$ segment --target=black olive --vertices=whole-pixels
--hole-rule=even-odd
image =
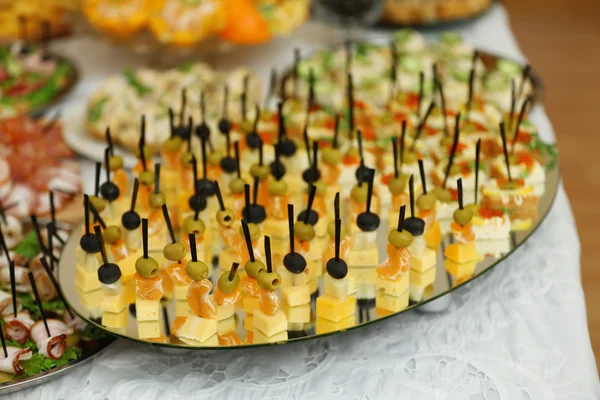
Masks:
[[[380,219],[378,215],[374,213],[370,212],[363,212],[358,215],[357,220],[357,226],[363,231],[367,232],[371,232],[377,230],[380,224]]]
[[[224,172],[228,173],[232,173],[236,172],[237,168],[237,163],[234,157],[226,156],[222,158],[221,163],[221,167]]]
[[[319,170],[320,169],[315,169],[311,167],[310,167],[303,172],[302,177],[304,181],[305,182],[309,184],[316,182],[321,178],[321,174]]]
[[[173,135],[179,137],[183,140],[187,140],[189,137],[189,131],[186,126],[181,125],[183,126],[178,126],[173,128]]]
[[[286,172],[286,171],[285,167],[281,161],[275,160],[270,164],[270,168],[271,174],[276,180],[278,180],[282,179]]]
[[[409,232],[414,236],[419,236],[423,235],[425,228],[425,224],[424,220],[419,218],[412,217],[404,220],[403,225],[403,229],[407,230]]]
[[[259,149],[261,144],[261,139],[259,135],[255,132],[252,132],[246,135],[246,142],[249,148],[254,149]]]
[[[221,118],[218,124],[218,128],[221,133],[225,135],[229,133],[231,130],[231,125],[230,121],[224,118]]]
[[[117,264],[112,263],[108,263],[99,267],[98,272],[98,278],[101,283],[109,285],[114,283],[118,281],[121,277],[121,273],[120,269]]]
[[[113,182],[109,181],[108,181],[106,182],[105,182],[101,185],[100,190],[102,197],[106,200],[110,202],[114,201],[119,197],[120,193],[118,188]]]
[[[90,232],[91,233],[85,234],[83,235],[80,240],[80,245],[83,250],[87,253],[96,253],[100,252],[100,245],[95,234]]]
[[[346,277],[348,270],[347,263],[341,259],[337,259],[334,257],[329,260],[326,264],[326,269],[328,273],[332,278],[337,279],[342,279]]]
[[[215,195],[214,182],[206,178],[202,178],[197,181],[196,182],[196,187],[197,191],[206,197],[208,197]]]
[[[141,223],[141,219],[139,215],[135,211],[129,210],[122,215],[122,223],[125,228],[129,230],[133,230],[139,228],[139,227]]]
[[[207,202],[206,197],[201,194],[196,195],[195,193],[194,195],[190,196],[189,201],[188,199],[188,204],[191,210],[196,211],[203,211],[207,206]]]
[[[284,256],[283,263],[286,269],[291,273],[298,274],[302,273],[305,269],[307,264],[306,261],[302,255],[296,252],[292,252],[294,253],[289,253]]]
[[[361,182],[365,182],[368,180],[369,174],[369,168],[368,168],[363,164],[361,164],[357,169],[355,175],[357,180]]]
[[[315,226],[319,219],[319,217],[318,213],[314,210],[310,210],[310,213],[308,219],[308,224]],[[298,216],[297,220],[300,221],[304,221],[305,219],[306,214],[306,210],[303,210]]]
[[[247,207],[242,208],[242,215],[246,218],[248,223],[252,223],[257,224],[262,223],[266,218],[266,213],[265,209],[262,205],[256,204],[250,204],[249,207],[249,216],[247,213]]]
[[[201,139],[208,140],[210,136],[210,129],[206,123],[202,123],[196,127],[195,130],[196,135]]]
[[[282,156],[289,157],[293,156],[296,152],[297,148],[296,143],[290,140],[286,140],[282,142],[277,144],[279,152]]]

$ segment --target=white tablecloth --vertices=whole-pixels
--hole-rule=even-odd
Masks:
[[[181,399],[396,399],[510,400],[527,399],[600,399],[600,387],[587,329],[585,307],[580,278],[580,247],[573,217],[562,187],[548,218],[528,242],[489,274],[452,293],[448,310],[435,314],[413,312],[349,333],[297,344],[250,350],[188,353],[178,356],[168,356],[148,347],[121,340],[89,363],[50,383],[14,394],[15,399]],[[124,52],[89,40],[73,39],[58,45],[80,63],[84,72],[83,82],[62,108],[83,102],[88,94],[108,73],[120,71],[125,64],[135,64],[138,60]],[[233,58],[266,76],[271,65],[284,66],[291,60],[293,45],[309,51],[313,41],[340,42],[343,35],[309,25],[293,38],[278,41],[261,48],[251,49],[211,59],[218,66],[226,66]],[[458,28],[468,41],[479,47],[518,59],[523,58],[510,31],[504,9],[498,4],[486,16]],[[541,107],[532,115],[547,141],[554,138],[552,127]],[[83,173],[93,181],[89,162]]]

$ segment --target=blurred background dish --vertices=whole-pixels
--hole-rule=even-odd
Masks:
[[[425,25],[462,20],[466,20],[477,16],[489,9],[493,0],[384,0],[384,6],[382,16],[382,21],[386,23],[398,25]]]
[[[25,28],[27,37],[31,40],[39,40],[44,36],[44,32],[42,28],[42,22],[48,22],[50,29],[50,37],[56,37],[63,36],[69,33],[71,29],[70,13],[78,8],[78,0],[30,0],[24,1],[20,0],[0,0],[0,42],[7,42],[22,38],[24,34],[24,27],[20,19],[25,18],[27,22]]]

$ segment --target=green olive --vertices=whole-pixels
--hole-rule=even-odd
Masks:
[[[122,157],[118,155],[112,155],[114,156],[110,156],[108,164],[109,164],[109,168],[111,171],[115,171],[123,168],[124,162]]]
[[[515,190],[519,188],[520,186],[518,182],[516,181],[506,181],[499,185],[502,190]]]
[[[262,289],[269,290],[276,290],[280,285],[280,277],[277,273],[273,272],[269,273],[264,269],[259,272],[257,279],[259,285]]]
[[[359,203],[366,203],[368,196],[368,186],[365,182],[361,185],[357,183],[351,190],[351,198],[355,201]]]
[[[407,164],[412,164],[417,162],[418,161],[418,157],[416,153],[411,151],[406,151],[403,158],[403,162]]]
[[[205,226],[204,222],[200,219],[195,220],[193,214],[184,219],[183,224],[183,229],[186,234],[194,234],[198,236],[202,236],[205,230]]]
[[[139,175],[138,179],[140,183],[140,184],[144,185],[148,187],[154,184],[154,174],[152,171],[148,170],[143,170]]]
[[[200,261],[189,261],[186,265],[186,272],[189,277],[195,281],[199,281],[207,278],[209,271],[208,266],[204,262]]]
[[[271,195],[276,196],[282,196],[286,194],[288,190],[288,186],[286,182],[282,180],[278,180],[272,179],[269,182],[268,187],[268,191]]]
[[[254,126],[253,121],[247,120],[240,122],[240,131],[247,134],[248,133],[252,132]]]
[[[335,221],[331,221],[328,225],[327,228],[327,232],[330,238],[333,240],[335,239]],[[346,225],[342,223],[340,226],[340,238],[344,238],[348,235],[348,231]]]
[[[464,206],[465,209],[469,209],[472,213],[473,215],[477,215],[479,208],[479,207],[477,204],[471,203]]]
[[[254,241],[258,240],[260,236],[260,229],[258,225],[253,223],[248,223],[248,227],[250,235],[251,240]],[[240,228],[239,232],[242,237],[244,237],[243,227],[241,225]]]
[[[444,147],[453,145],[453,138],[449,136],[444,136],[440,141],[440,146]]]
[[[232,194],[233,193],[242,193],[244,192],[244,188],[246,183],[244,179],[236,177],[229,182],[228,186]]]
[[[106,201],[103,199],[99,197],[95,196],[90,196],[89,199],[91,205],[95,208],[97,212],[101,212],[105,209],[106,205]]]
[[[103,232],[103,237],[105,242],[109,244],[113,244],[120,240],[122,237],[121,229],[120,227],[115,225],[111,225],[106,228]]]
[[[473,217],[473,213],[471,209],[467,208],[462,208],[464,209],[457,209],[453,214],[453,218],[456,223],[460,225],[466,225],[470,223]]]
[[[163,254],[166,259],[172,261],[179,261],[185,258],[187,254],[187,250],[185,246],[179,242],[174,243],[170,243],[165,246],[163,250]]]
[[[179,151],[183,142],[182,138],[178,136],[173,136],[168,139],[162,146],[165,151],[169,153],[174,153],[178,151]]]
[[[152,158],[154,154],[154,152],[152,148],[148,145],[145,145],[143,151],[144,149],[144,157],[147,162],[149,162]],[[140,157],[140,153],[138,148],[136,151],[136,155],[139,159]]]
[[[192,163],[193,158],[194,160],[194,155],[192,152],[188,151],[184,152],[186,153],[183,153],[179,159],[179,160],[183,166],[187,168],[191,168],[193,164]]]
[[[252,261],[249,260],[245,265],[245,270],[248,275],[252,278],[257,279],[259,273],[266,268],[264,264],[262,262],[258,260]]]
[[[149,198],[149,202],[152,208],[156,209],[161,208],[164,203],[165,205],[166,199],[164,193],[160,192],[156,193],[152,192]]]
[[[401,231],[395,230],[391,231],[388,236],[388,242],[397,248],[405,248],[409,247],[413,240],[413,235],[405,229]]]
[[[250,169],[250,173],[253,177],[257,177],[261,180],[263,180],[269,176],[270,170],[269,166],[267,165],[253,164]]]
[[[234,220],[234,213],[231,209],[227,208],[225,210],[221,210],[217,211],[216,217],[217,221],[220,225],[224,227],[228,227],[232,225]]]
[[[155,259],[151,257],[145,258],[140,256],[136,261],[135,266],[137,273],[144,278],[153,278],[158,274],[159,266]]]
[[[240,281],[239,274],[236,273],[231,281],[229,279],[229,271],[225,271],[220,277],[218,281],[218,287],[221,292],[226,293],[231,293],[236,290],[239,285]]]
[[[324,197],[326,195],[327,191],[327,185],[321,180],[320,180],[313,184],[316,186],[316,196]]]
[[[222,154],[219,152],[215,151],[208,154],[207,155],[207,163],[213,166],[219,166],[222,158]]]
[[[442,187],[435,187],[434,189],[434,193],[438,201],[445,203],[449,203],[452,202],[452,196],[449,190]]]
[[[419,210],[426,211],[428,211],[434,208],[436,204],[436,197],[432,192],[424,194],[419,195],[416,201],[416,204]]]
[[[342,160],[342,154],[340,150],[332,147],[328,147],[330,148],[324,148],[322,151],[322,157],[323,161],[330,165],[335,166],[339,164]]]
[[[294,233],[297,238],[302,241],[309,241],[313,239],[316,235],[315,230],[313,226],[302,221],[297,221],[294,225]]]
[[[402,174],[397,177],[395,177],[391,178],[388,184],[389,189],[390,191],[393,195],[397,195],[402,193],[405,191],[408,181],[406,175],[402,175]]]

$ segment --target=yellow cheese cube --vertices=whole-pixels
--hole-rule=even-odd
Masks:
[[[421,272],[410,269],[410,285],[412,286],[425,287],[431,284],[435,281],[436,273],[436,267],[432,267],[428,270]]]
[[[310,303],[310,296],[309,287],[306,285],[299,286],[291,286],[285,287],[280,289],[283,300],[290,306],[296,306],[304,304]]]
[[[420,257],[411,256],[411,264],[410,269],[421,272],[428,270],[437,264],[437,253],[427,247]]]
[[[254,313],[253,326],[254,324],[254,332],[261,331],[265,335],[270,337],[282,331],[286,331],[287,327],[287,320],[285,315],[280,309],[275,315],[271,316],[264,314],[260,309],[256,309]]]
[[[349,282],[350,280],[348,276],[342,279],[338,279],[332,278],[329,274],[325,274],[323,279],[324,285],[324,294],[337,298],[341,300],[345,300],[349,294]]]
[[[259,307],[259,299],[256,297],[252,297],[248,296],[243,299],[243,303],[242,307],[243,311],[247,314],[253,314]]]
[[[188,304],[187,301],[177,300],[175,302],[175,315],[177,316],[186,317],[190,315],[191,311],[191,309]]]
[[[235,304],[232,304],[228,306],[217,305],[217,320],[223,320],[232,317],[235,313]],[[214,295],[209,296],[215,305],[216,303],[214,299]]]
[[[319,257],[319,258],[315,260],[311,260],[307,262],[307,267],[309,276],[313,277],[313,278],[322,276],[323,274],[323,262],[321,257]]]
[[[327,216],[319,216],[319,218],[317,222],[314,226],[316,237],[315,239],[320,238],[318,239],[324,238],[328,244],[330,241],[330,239],[327,234],[327,228],[330,221],[325,217]],[[311,251],[312,249],[312,242],[311,244]]]
[[[237,262],[239,263],[240,261],[236,255],[231,250],[227,249],[224,250],[220,252],[218,259],[218,264],[220,268],[224,271],[228,271],[232,268],[233,262]]]
[[[84,308],[88,311],[92,311],[101,310],[101,304],[104,294],[100,288],[96,290],[88,292],[84,292],[77,288],[77,294],[79,301]]]
[[[136,298],[136,317],[138,321],[152,321],[159,320],[159,300],[149,300],[138,298]]]
[[[264,229],[263,233],[270,236],[273,244],[273,239],[283,239],[288,247],[289,245],[289,230],[288,223],[287,219],[279,220],[272,218],[267,218],[264,223]]]
[[[253,331],[254,327],[254,318],[252,314],[248,314],[244,319],[243,324],[244,329],[248,331]]]
[[[114,328],[122,328],[127,326],[129,314],[127,309],[125,309],[120,312],[116,313],[104,312],[102,316],[102,325],[107,327]]]
[[[126,283],[132,280],[134,274],[136,273],[135,264],[138,258],[142,256],[142,250],[137,250],[139,251],[132,252],[125,258],[117,263],[121,271],[122,276],[121,277],[123,283]]]
[[[121,293],[113,295],[108,295],[104,294],[101,306],[103,312],[114,313],[119,313],[125,309],[128,305],[127,299],[124,290]]]
[[[355,280],[356,284],[362,283],[366,283],[375,284],[377,276],[376,267],[369,267],[361,268],[353,267],[348,269],[348,276],[353,277]]]
[[[181,337],[179,339],[186,344],[193,347],[219,347],[218,336],[219,335],[215,334],[203,341],[199,341],[194,339]]]
[[[450,244],[444,248],[444,254],[446,258],[457,263],[470,262],[468,261],[476,260],[478,256],[477,255],[475,242],[468,243],[470,244],[456,243]]]
[[[394,312],[400,311],[408,307],[409,303],[409,291],[407,290],[400,296],[391,296],[386,294],[381,291],[377,292],[376,297],[376,307]]]
[[[95,290],[100,289],[101,285],[98,277],[97,270],[93,272],[84,267],[77,265],[75,269],[75,276],[74,278],[77,288],[83,292],[90,292]]]
[[[137,324],[138,334],[139,339],[159,338],[161,334],[160,329],[160,325],[159,321],[138,321]]]
[[[322,295],[317,298],[316,305],[316,316],[322,318],[327,319],[331,321],[338,322],[355,313],[356,305],[356,298],[352,296],[347,297],[344,301],[328,295]]]
[[[366,267],[372,267],[378,265],[379,257],[378,249],[375,247],[370,247],[372,248],[361,250],[349,250],[346,261],[349,268]]]
[[[282,257],[289,252],[289,239],[287,238],[273,238],[272,236],[271,241],[271,248],[272,254],[276,254],[281,256]]]
[[[402,295],[409,287],[409,273],[405,273],[397,280],[391,280],[377,277],[376,283],[376,287],[378,291],[383,291],[386,295],[398,296]]]
[[[318,283],[317,279],[311,279],[305,284],[308,286],[309,290],[310,293],[313,294],[317,292],[318,288]]]
[[[456,279],[463,279],[472,276],[476,268],[477,264],[477,260],[469,261],[471,262],[458,263],[449,259],[444,261],[445,270]]]
[[[289,322],[288,320],[288,325],[287,330],[289,331],[293,331],[297,332],[298,331],[302,331],[305,329],[305,325],[307,325],[303,322]]]
[[[133,280],[131,280],[123,284],[123,292],[124,290],[126,300],[128,304],[132,304],[135,303],[135,285]]]
[[[322,258],[324,253],[328,246],[332,242],[328,235],[323,237],[315,237],[311,242],[310,246],[309,259],[314,260],[320,260],[322,263]]]
[[[431,249],[437,253],[440,247],[441,243],[441,228],[440,223],[436,220],[432,228],[427,231],[424,235],[426,241],[427,247]]]
[[[199,317],[195,315],[190,315],[178,331],[180,339],[190,339],[201,342],[205,341],[217,333],[217,319],[207,319]]]
[[[317,318],[315,322],[316,329],[316,333],[320,334],[338,331],[346,329],[352,327],[356,324],[355,319],[355,315],[353,314],[338,322],[331,321],[327,319],[321,318]]]
[[[289,325],[289,323],[305,323],[310,322],[310,314],[311,310],[310,303],[295,306],[291,306],[284,301],[281,304],[281,308],[285,315]]]
[[[259,330],[254,330],[254,338],[253,343],[259,344],[264,343],[274,343],[288,340],[288,334],[286,330],[281,331],[276,333],[269,337]]]
[[[410,300],[414,302],[418,302],[422,301],[427,298],[431,297],[433,293],[434,285],[432,284],[425,287],[421,287],[412,285],[410,286],[409,291]]]
[[[186,300],[189,286],[175,285],[174,284],[174,289],[173,294],[175,299],[178,300]]]
[[[293,277],[297,274],[293,274],[287,270],[283,264],[281,264],[277,266],[276,265],[275,270],[278,274],[280,278],[280,288],[282,288],[293,285]]]
[[[221,320],[218,321],[217,326],[217,334],[219,335],[223,335],[227,333],[231,332],[235,330],[236,326],[235,318],[232,315],[231,317]]]

